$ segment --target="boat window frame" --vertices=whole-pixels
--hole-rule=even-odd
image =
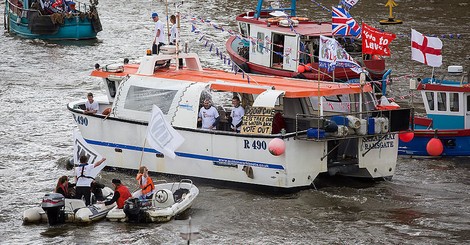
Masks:
[[[127,110],[147,113],[151,113],[154,104],[158,104],[160,109],[164,115],[168,115],[168,114],[171,109],[174,100],[179,91],[180,90],[168,89],[162,89],[147,87],[136,85],[130,85],[127,90],[126,96],[125,96],[123,108]],[[130,94],[133,98],[142,97],[140,96],[135,97],[136,93],[133,89],[137,87],[148,91],[151,90],[155,93],[152,93],[153,97],[151,98],[156,98],[156,96],[160,96],[164,93],[167,94],[170,92],[171,99],[164,99],[159,101],[165,102],[165,106],[162,106],[162,103],[157,103],[155,99],[149,100],[140,100],[143,101],[151,101],[151,104],[146,106],[150,106],[150,110],[141,110],[148,107],[139,105],[135,108],[135,104],[130,103],[130,98],[131,100]],[[156,91],[161,91],[157,94]]]
[[[437,107],[437,111],[443,112],[447,111],[447,97],[448,97],[446,92],[437,92],[436,95]]]
[[[456,92],[449,92],[447,97],[449,98],[449,111],[455,113],[460,111],[460,93]],[[456,95],[458,96],[454,97],[451,95]],[[452,97],[454,98],[452,99],[451,97]],[[456,101],[455,99],[456,98]]]
[[[425,95],[428,106],[430,111],[434,111],[435,109],[435,97],[434,99],[435,93],[431,91],[425,91]]]

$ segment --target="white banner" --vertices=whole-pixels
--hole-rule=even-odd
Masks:
[[[319,66],[322,68],[327,68],[328,72],[332,72],[336,67],[336,66],[340,67],[349,68],[357,73],[361,72],[363,70],[342,47],[335,39],[320,35],[320,42],[319,49],[320,47],[319,58]]]
[[[356,5],[359,0],[342,0],[341,3],[349,9],[353,7],[355,5]]]
[[[175,150],[184,142],[184,138],[165,120],[163,113],[157,105],[153,105],[152,114],[148,124],[147,133],[147,141],[150,146],[156,150],[173,159],[176,157]]]
[[[75,129],[73,134],[74,138],[74,149],[73,154],[74,164],[76,165],[81,164],[79,160],[80,156],[85,155],[88,157],[88,164],[93,164],[102,159],[102,156],[85,141],[80,132],[78,129]],[[96,178],[96,177],[101,170],[106,166],[107,162],[108,161],[105,161],[97,167],[91,170],[89,176]]]

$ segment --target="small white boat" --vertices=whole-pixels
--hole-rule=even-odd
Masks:
[[[126,221],[133,222],[166,222],[170,220],[175,216],[190,208],[194,200],[200,192],[190,179],[183,179],[179,182],[155,184],[155,192],[152,197],[153,198],[146,201],[142,201],[137,198],[127,200],[123,209],[119,209],[115,207],[106,215],[106,219],[110,221],[117,221],[122,222]]]
[[[103,204],[93,204],[89,206],[86,206],[84,201],[80,199],[75,199],[65,198],[62,194],[56,193],[47,193],[44,197],[40,206],[27,209],[23,213],[23,221],[25,224],[47,222],[51,225],[74,222],[83,222],[87,223],[99,220],[105,217],[108,212],[117,205],[114,203],[107,206]],[[102,190],[104,198],[112,196],[114,192],[108,187],[104,187]]]

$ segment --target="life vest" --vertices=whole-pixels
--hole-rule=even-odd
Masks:
[[[117,206],[117,208],[122,209],[124,206],[125,202],[128,198],[132,197],[132,196],[127,187],[123,185],[119,185],[116,189],[116,193],[117,191],[119,193],[119,197],[117,201],[116,200]]]
[[[60,190],[61,188],[64,194],[64,197],[68,197],[69,196],[68,189],[68,184],[65,185],[61,183],[60,182],[58,188],[59,186]],[[55,191],[58,192],[58,191],[59,190]]]
[[[85,176],[84,173],[85,166],[88,164],[81,164],[77,167],[82,167],[81,174],[80,176],[77,176],[77,181],[80,177],[89,178],[90,178],[94,180],[94,178],[90,176]]]
[[[141,184],[144,182],[142,181],[143,175],[141,174],[140,173],[137,177],[138,182],[139,180],[139,185],[142,191],[142,195],[145,195],[149,193],[155,189],[154,184],[152,180],[149,176],[147,178],[146,185]]]

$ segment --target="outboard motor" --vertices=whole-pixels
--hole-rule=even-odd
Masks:
[[[42,204],[42,209],[46,212],[48,220],[49,225],[54,225],[61,224],[65,223],[65,213],[64,209],[65,205],[65,198],[62,194],[58,193],[49,193],[51,194],[47,194],[43,197]]]
[[[146,222],[146,216],[145,212],[146,211],[141,208],[141,204],[139,198],[134,198],[126,200],[123,210],[127,217],[129,222],[136,223],[142,222]]]

